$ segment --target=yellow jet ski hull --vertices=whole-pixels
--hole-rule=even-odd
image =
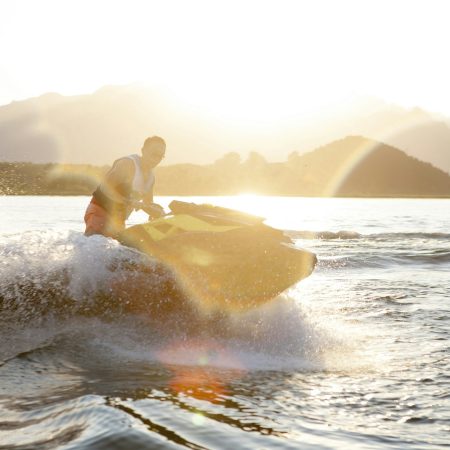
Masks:
[[[242,310],[257,306],[272,299],[302,279],[310,275],[316,263],[316,258],[313,253],[294,247],[290,239],[280,231],[263,224],[263,219],[223,208],[174,202],[178,204],[170,208],[174,214],[143,224],[130,227],[120,237],[121,242],[156,258],[167,265],[173,272],[188,295],[198,301],[199,305],[207,309]]]

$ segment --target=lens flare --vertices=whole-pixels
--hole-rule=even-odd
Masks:
[[[158,354],[158,359],[174,373],[169,385],[170,389],[177,394],[183,394],[201,400],[205,400],[213,403],[222,401],[221,397],[227,393],[227,388],[222,374],[220,378],[214,371],[214,367],[230,368],[230,377],[235,379],[243,376],[245,369],[242,363],[228,348],[213,340],[204,340],[195,339],[187,341],[176,341],[162,349]],[[203,416],[195,419],[199,421],[204,420]]]
[[[379,143],[375,141],[362,139],[359,144],[350,149],[346,157],[339,166],[335,167],[334,175],[330,179],[324,188],[323,195],[327,197],[332,197],[336,195],[346,180],[360,163],[379,146]]]

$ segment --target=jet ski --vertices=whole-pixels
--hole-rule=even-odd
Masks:
[[[267,302],[312,273],[317,260],[315,254],[294,246],[292,240],[281,231],[263,223],[265,219],[242,212],[217,206],[176,201],[169,203],[170,213],[160,218],[127,228],[120,236],[119,241],[123,244],[136,249],[165,264],[174,274],[185,292],[206,310],[246,310]]]

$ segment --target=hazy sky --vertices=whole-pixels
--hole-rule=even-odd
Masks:
[[[307,114],[330,102],[341,100],[355,94],[367,94],[406,106],[417,106],[450,115],[450,65],[448,61],[450,1],[428,0],[309,0],[275,1],[253,0],[179,0],[123,0],[0,0],[0,105],[51,91],[66,94],[90,93],[106,84],[125,84],[141,81],[166,91],[204,111],[230,118],[250,117],[268,119]]]

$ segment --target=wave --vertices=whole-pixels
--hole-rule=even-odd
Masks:
[[[82,367],[84,371],[96,368],[91,366],[110,364],[116,366],[131,364],[135,365],[157,363],[166,366],[209,367],[242,371],[281,370],[321,371],[333,367],[342,370],[358,368],[369,363],[352,354],[356,351],[355,336],[336,335],[335,331],[329,330],[309,311],[292,298],[285,295],[270,303],[245,313],[226,314],[203,317],[192,327],[190,318],[181,313],[177,314],[168,321],[150,317],[143,314],[121,314],[111,318],[74,316],[70,318],[47,317],[41,323],[12,325],[0,328],[0,366],[14,360],[28,358],[34,361],[41,361],[49,371],[53,364],[58,368],[62,361],[70,361],[74,367]]]
[[[342,240],[351,239],[358,239],[362,237],[362,235],[355,231],[346,231],[344,230],[335,232],[331,231],[314,231],[298,230],[285,230],[286,234],[293,239],[303,239],[312,240],[316,239],[323,240],[344,239]]]
[[[5,263],[0,266],[0,308],[2,325],[13,324],[13,327],[22,326],[26,329],[44,324],[52,325],[54,321],[69,320],[74,317],[95,318],[116,322],[130,316],[141,317],[152,330],[159,330],[163,335],[169,331],[171,336],[176,334],[186,336],[214,330],[214,337],[240,336],[245,325],[237,317],[220,310],[202,310],[196,302],[188,298],[180,286],[174,273],[165,265],[135,250],[122,246],[116,241],[99,236],[87,237],[75,232],[61,233],[35,231],[12,236],[5,242],[0,243],[0,259]],[[265,326],[261,323],[257,327],[260,332]],[[251,340],[247,334],[245,340]]]
[[[60,316],[69,316],[76,313],[86,315],[113,314],[152,311],[166,312],[172,309],[174,304],[181,309],[186,300],[173,274],[168,267],[132,249],[122,246],[116,241],[99,236],[87,238],[79,233],[28,232],[15,236],[10,236],[6,242],[0,243],[0,257],[3,263],[0,267],[0,309],[3,318],[8,317],[16,321],[24,321],[35,320],[45,315],[54,313]]]
[[[366,234],[360,234],[355,231],[323,232],[299,231],[289,231],[288,234],[302,246],[301,240],[319,240],[317,249],[310,246],[310,250],[316,253],[318,257],[317,269],[345,269],[386,268],[413,265],[418,267],[431,268],[438,268],[442,266],[447,266],[450,262],[450,234],[438,232],[401,232]],[[336,240],[344,242],[340,245]]]
[[[447,266],[450,262],[450,251],[444,250],[439,250],[428,252],[418,252],[414,253],[410,252],[389,251],[384,251],[381,249],[379,254],[359,252],[356,252],[350,255],[330,256],[319,257],[317,267],[319,269],[357,269],[378,268],[385,269],[392,267],[408,266],[408,265],[426,268],[432,268],[436,269],[440,266]]]
[[[200,361],[211,366],[238,368],[243,361],[252,370],[293,367],[307,370],[324,368],[324,354],[337,347],[342,348],[342,343],[309,320],[295,298],[284,295],[266,305],[246,312],[200,311],[197,305],[184,295],[170,269],[138,252],[120,245],[116,241],[99,236],[87,238],[76,232],[41,232],[35,231],[9,237],[7,241],[0,243],[0,256],[3,263],[0,267],[0,356],[4,361],[30,351],[46,351],[65,342],[63,348],[67,351],[82,342],[95,343],[96,353],[101,348],[108,354],[122,355],[126,358],[161,361],[165,364],[197,365]]]
[[[446,240],[450,239],[450,233],[434,232],[395,232],[397,233],[391,232],[393,233],[386,233],[370,234],[365,237],[376,239],[384,240],[397,239],[421,239],[428,240],[428,239],[432,240],[436,239],[437,240]]]
[[[69,317],[75,314],[94,317],[109,316],[116,318],[123,314],[145,314],[169,321],[171,316],[175,318],[171,327],[194,328],[208,315],[199,312],[198,305],[186,296],[175,275],[167,266],[132,249],[122,246],[116,241],[99,236],[87,238],[76,232],[55,232],[31,231],[18,235],[3,236],[0,246],[0,308],[3,323],[10,321],[17,323],[43,320],[45,316],[55,314],[59,317]],[[378,243],[361,245],[357,237],[342,248],[333,244],[331,248],[319,248],[317,271],[399,267],[407,265],[437,269],[450,263],[450,248],[438,248],[398,249],[394,246],[382,247]],[[211,313],[210,321],[220,320]],[[349,240],[353,232],[344,232]],[[181,315],[189,319],[182,321],[177,319]]]
[[[392,232],[386,233],[364,234],[355,231],[343,230],[335,232],[336,231],[318,231],[296,230],[285,230],[285,233],[289,235],[292,239],[319,240],[333,240],[338,239],[345,240],[366,239],[382,241],[388,241],[408,239],[438,240],[442,240],[446,241],[450,239],[450,233],[434,232]]]

